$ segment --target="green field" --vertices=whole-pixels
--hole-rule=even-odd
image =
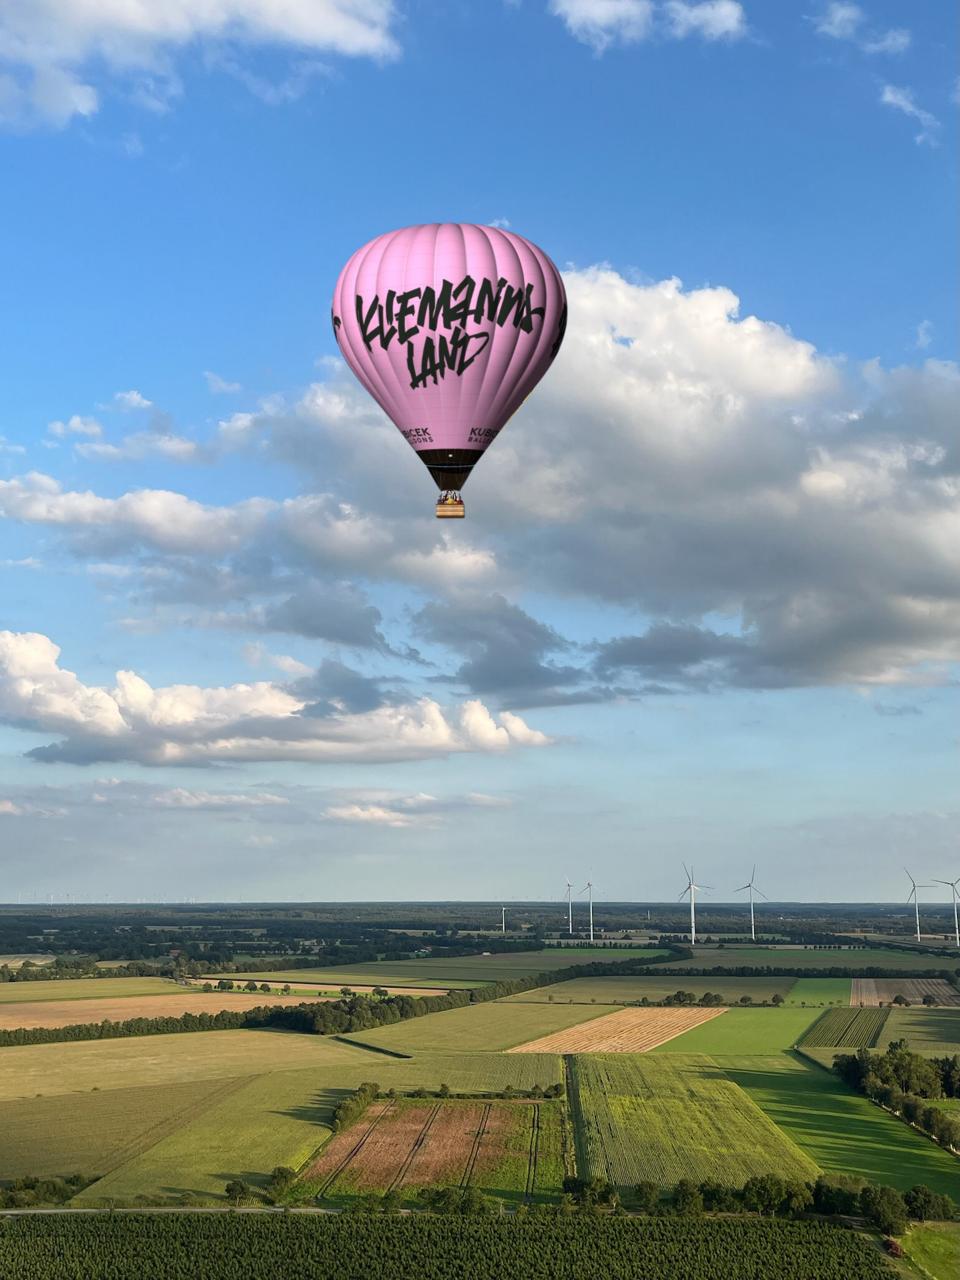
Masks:
[[[904,1190],[921,1183],[956,1197],[960,1180],[957,1159],[844,1085],[833,1073],[804,1060],[799,1054],[781,1054],[772,1058],[748,1057],[722,1059],[723,1072],[743,1088],[781,1129],[825,1171],[857,1175]]]
[[[349,1090],[370,1079],[401,1094],[422,1087],[434,1093],[445,1082],[453,1092],[500,1091],[508,1085],[517,1089],[546,1088],[561,1079],[561,1061],[554,1055],[426,1054],[416,1059],[400,1059],[344,1047],[346,1058],[339,1063],[288,1070],[275,1070],[241,1082],[239,1087],[83,1192],[75,1203],[93,1204],[108,1200],[130,1201],[138,1196],[157,1198],[186,1194],[222,1198],[226,1181],[238,1177],[261,1187],[276,1164],[298,1168],[329,1138],[334,1108]],[[56,1100],[65,1114],[74,1101],[70,1094]]]
[[[580,978],[536,989],[506,998],[505,1003],[592,1003],[634,1003],[645,997],[652,1001],[660,1000],[682,989],[693,992],[698,998],[708,991],[719,993],[730,1003],[736,1003],[744,994],[756,1001],[770,1000],[775,993],[786,997],[796,980],[791,978],[694,978],[639,976],[611,976],[594,978]]]
[[[185,988],[171,979],[148,977],[104,978],[36,980],[0,983],[0,1004],[24,1002],[35,1002],[77,1000],[88,998],[115,998],[123,996],[152,996],[166,994],[184,994]]]
[[[712,1179],[738,1187],[750,1176],[771,1172],[803,1180],[817,1177],[816,1164],[771,1122],[758,1105],[708,1058],[653,1059],[648,1055],[579,1055],[571,1060],[572,1110],[575,1126],[579,1176],[600,1177],[627,1188],[644,1179],[667,1185],[685,1177],[696,1181]]]
[[[786,999],[788,1005],[830,1005],[849,1006],[851,993],[851,980],[847,978],[798,978]]]
[[[451,990],[470,989],[484,984],[481,980],[471,981],[460,979],[441,980],[434,978],[429,980],[412,977],[399,978],[380,972],[378,966],[369,965],[362,968],[344,970],[336,969],[298,969],[209,975],[196,981],[200,983],[209,982],[215,986],[223,978],[242,984],[252,979],[258,984],[265,982],[274,987],[288,983],[297,993],[312,995],[338,995],[344,986],[360,989],[381,985],[392,987],[424,988],[428,990]]]
[[[95,1086],[101,1089],[173,1082],[248,1076],[276,1069],[356,1063],[359,1051],[330,1038],[286,1032],[234,1030],[0,1048],[0,1100],[90,1091]]]
[[[77,1172],[90,1176],[100,1175],[141,1153],[243,1082],[230,1080],[208,1080],[111,1089],[0,1103],[0,1182],[27,1175],[64,1176]]]
[[[956,962],[942,957],[920,955],[912,953],[869,948],[846,950],[835,950],[810,948],[712,947],[698,945],[693,959],[671,963],[670,968],[711,968],[718,965],[732,968],[742,966],[787,968],[793,970],[828,968],[849,968],[853,977],[866,968],[911,971],[930,969],[953,969]]]
[[[350,1036],[350,1042],[379,1046],[395,1052],[413,1054],[429,1051],[467,1052],[472,1051],[502,1051],[613,1011],[610,1006],[520,1004],[505,1001],[486,1003],[433,1014]]]
[[[791,1048],[818,1016],[817,1010],[781,1007],[777,1009],[731,1009],[722,1016],[704,1023],[650,1051],[654,1054],[704,1054],[709,1056],[755,1054],[766,1055]]]
[[[912,1007],[908,1009],[892,1008],[881,1042],[883,1047],[896,1040],[906,1039],[910,1048],[919,1053],[952,1055],[960,1052],[960,1009]]]
[[[867,1048],[875,1046],[883,1035],[889,1012],[887,1008],[849,1008],[843,1009],[829,1009],[806,1031],[799,1041],[804,1047],[840,1046],[858,1048]]]
[[[955,1280],[960,1273],[960,1224],[936,1223],[912,1226],[903,1240],[903,1244],[910,1259],[919,1265],[932,1280]]]
[[[667,952],[632,948],[553,948],[535,951],[452,957],[433,956],[403,961],[385,961],[356,966],[347,965],[313,969],[280,970],[263,973],[213,975],[209,980],[214,982],[225,976],[233,979],[306,984],[337,991],[342,985],[427,986],[450,988],[511,980],[561,968],[598,962],[609,963],[667,955]]]

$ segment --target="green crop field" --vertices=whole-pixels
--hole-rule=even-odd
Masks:
[[[881,1042],[882,1047],[896,1040],[906,1039],[910,1048],[919,1053],[936,1053],[952,1055],[960,1052],[960,1009],[912,1007],[908,1009],[892,1008]]]
[[[652,1050],[652,1054],[704,1054],[710,1056],[732,1054],[769,1054],[790,1048],[819,1016],[817,1010],[781,1007],[776,1009],[731,1009],[722,1016],[706,1022]]]
[[[288,1032],[235,1030],[0,1048],[0,1100],[90,1091],[95,1086],[103,1088],[246,1076],[284,1068],[358,1063],[360,1051],[330,1038]]]
[[[468,989],[485,984],[481,980],[471,981],[460,979],[424,979],[411,976],[398,977],[382,972],[379,965],[370,965],[358,968],[298,969],[223,974],[214,974],[196,981],[215,984],[223,977],[241,984],[251,980],[259,984],[265,982],[273,986],[288,984],[295,990],[310,995],[338,995],[343,986],[359,989],[382,985],[389,987],[423,988],[429,990],[451,990]]]
[[[140,1153],[189,1120],[242,1082],[230,1080],[206,1080],[94,1091],[0,1103],[0,1180],[10,1180],[26,1175],[65,1176],[78,1171],[88,1176],[100,1175]]]
[[[791,978],[697,978],[638,976],[610,976],[593,978],[578,978],[507,997],[504,1003],[602,1003],[611,1004],[636,1002],[645,997],[654,1002],[682,990],[693,992],[698,998],[708,991],[719,993],[731,1004],[736,1003],[744,994],[759,1002],[770,999],[777,993],[786,998],[796,980]]]
[[[959,1167],[956,1158],[843,1084],[831,1071],[813,1065],[797,1054],[782,1054],[770,1058],[750,1057],[722,1059],[723,1071],[752,1097],[771,1119],[825,1171],[857,1175],[904,1190],[921,1183],[947,1194],[957,1195]]]
[[[851,978],[801,978],[796,980],[786,1000],[787,1005],[830,1005],[849,1006],[851,994]]]
[[[611,1012],[611,1006],[520,1004],[505,1001],[487,1003],[433,1014],[350,1036],[350,1042],[383,1047],[394,1052],[415,1054],[424,1051],[501,1051]]]
[[[571,1111],[574,1118],[579,1176],[603,1177],[624,1188],[646,1179],[666,1185],[685,1177],[698,1180],[714,1179],[738,1187],[750,1176],[771,1172],[801,1180],[817,1177],[816,1166],[716,1064],[705,1058],[653,1060],[649,1055],[581,1055],[571,1059]]]
[[[300,1166],[329,1138],[334,1108],[349,1090],[370,1079],[401,1094],[423,1087],[433,1093],[444,1083],[455,1092],[502,1091],[507,1085],[518,1089],[545,1088],[561,1080],[561,1060],[553,1055],[426,1054],[416,1059],[401,1059],[345,1048],[348,1057],[340,1063],[266,1073],[240,1083],[239,1087],[87,1189],[74,1202],[88,1204],[146,1196],[153,1198],[189,1193],[206,1198],[222,1198],[226,1181],[239,1177],[255,1185],[263,1185],[275,1165]]]
[[[0,983],[0,1003],[60,1001],[90,998],[109,998],[172,994],[184,995],[185,988],[171,979],[148,977],[106,978],[36,980]]]
[[[922,1268],[925,1274],[935,1280],[955,1280],[960,1273],[960,1224],[936,1223],[912,1226],[903,1241],[908,1257]]]
[[[822,968],[848,968],[853,976],[867,968],[914,971],[928,969],[951,969],[954,963],[942,957],[920,955],[912,953],[870,948],[844,950],[786,947],[781,948],[743,947],[725,947],[721,948],[697,945],[694,959],[670,963],[670,968],[711,968],[718,965],[731,968],[741,966],[785,968],[800,971]]]
[[[883,1035],[889,1012],[887,1008],[849,1008],[843,1009],[828,1009],[804,1034],[798,1042],[805,1047],[838,1046],[858,1048],[876,1046]]]

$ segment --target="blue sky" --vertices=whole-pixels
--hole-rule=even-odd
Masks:
[[[960,480],[956,290],[957,15],[951,4],[605,0],[195,0],[161,7],[30,0],[0,14],[0,249],[5,298],[0,333],[0,837],[11,858],[5,897],[547,897],[568,875],[594,879],[600,897],[671,898],[685,857],[723,898],[757,860],[767,892],[781,898],[901,898],[904,860],[925,877],[958,874],[957,677],[960,643]],[[437,525],[422,467],[335,359],[328,304],[339,267],[356,246],[390,227],[435,220],[498,221],[542,244],[565,272],[572,313],[562,356],[471,479],[464,525]]]

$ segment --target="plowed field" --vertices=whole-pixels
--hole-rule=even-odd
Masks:
[[[850,1006],[876,1006],[890,1003],[897,995],[901,995],[912,1003],[922,1004],[924,995],[932,995],[940,1006],[960,1006],[960,992],[944,979],[852,979]]]
[[[629,1008],[543,1037],[508,1050],[509,1053],[555,1053],[560,1054],[597,1053],[642,1053],[654,1048],[725,1012],[726,1008]]]
[[[299,1004],[303,998],[262,993],[206,993],[185,991],[168,995],[38,1002],[0,1005],[0,1029],[35,1028],[50,1028],[109,1020],[119,1022],[137,1018],[179,1017],[185,1013],[215,1013],[225,1009],[239,1012],[268,1004]]]

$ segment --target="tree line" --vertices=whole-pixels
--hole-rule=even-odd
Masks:
[[[854,1054],[837,1054],[834,1059],[834,1069],[846,1083],[954,1152],[960,1152],[960,1112],[944,1110],[933,1105],[937,1099],[960,1097],[960,1055],[937,1058],[927,1058],[910,1051],[904,1039],[890,1044],[885,1052],[872,1054],[865,1047]]]

